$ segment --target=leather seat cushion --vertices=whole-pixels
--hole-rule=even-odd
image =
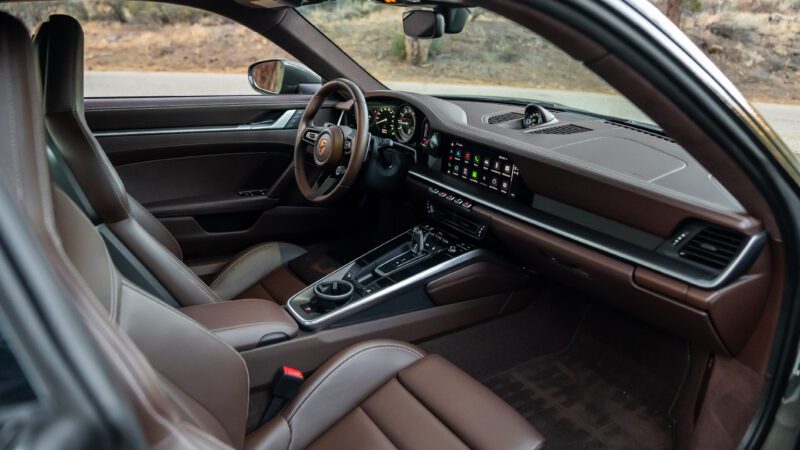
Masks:
[[[317,281],[340,267],[339,263],[323,253],[311,252],[301,254],[287,263],[276,268],[250,286],[245,288],[242,292],[236,295],[237,298],[258,298],[270,300],[281,305],[286,304],[291,297],[307,286]]]
[[[266,290],[270,297],[274,294],[280,295],[288,285],[281,285],[283,278],[268,280],[269,276],[275,271],[283,267],[291,260],[305,253],[304,249],[291,244],[279,242],[270,242],[248,248],[235,257],[222,269],[209,286],[221,300],[229,300],[245,296],[261,298],[248,290],[253,286],[261,285],[262,287],[276,283],[273,292]]]
[[[393,449],[402,448],[425,449],[532,449],[541,447],[544,439],[520,415],[478,382],[438,355],[427,356],[401,371],[340,420],[309,446],[309,449],[322,450],[342,448],[355,449]]]
[[[346,349],[331,358],[306,381],[295,399],[276,417],[247,437],[246,449],[253,450],[276,448],[325,450],[330,449],[467,449],[527,450],[540,448],[545,439],[522,416],[487,388],[438,355],[427,355],[416,346],[396,341],[379,340],[360,343]]]

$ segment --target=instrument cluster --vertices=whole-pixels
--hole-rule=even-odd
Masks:
[[[369,125],[372,134],[391,139],[406,144],[412,142],[417,137],[418,125],[419,121],[415,110],[411,105],[403,103],[398,105],[386,104],[377,104],[369,103],[368,107],[370,124]]]

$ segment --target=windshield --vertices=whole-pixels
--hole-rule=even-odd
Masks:
[[[356,0],[341,0],[302,7],[297,10],[373,76],[389,88],[394,89],[441,96],[492,97],[517,100],[553,102],[599,114],[654,124],[652,120],[590,70],[542,37],[508,19],[481,8],[473,8],[463,31],[457,34],[447,34],[431,41],[407,38],[402,31],[402,15],[406,8]]]

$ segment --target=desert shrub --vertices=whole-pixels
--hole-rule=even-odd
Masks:
[[[519,50],[512,45],[504,45],[495,55],[495,59],[500,62],[507,62],[505,63],[513,62],[517,60],[519,56]]]
[[[389,52],[392,57],[402,60],[405,59],[405,35],[402,33],[396,33],[391,36],[389,44]]]

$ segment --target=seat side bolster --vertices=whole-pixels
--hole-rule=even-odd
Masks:
[[[426,355],[421,349],[403,342],[388,340],[367,341],[350,347],[331,358],[306,381],[298,394],[273,421],[287,421],[291,432],[290,449],[304,449],[326,430],[361,403],[400,371],[422,358]]]
[[[175,238],[158,219],[154,216],[143,206],[136,200],[128,194],[128,201],[130,208],[130,212],[134,219],[152,236],[179,259],[183,261],[183,256],[181,248],[179,244]]]
[[[133,218],[128,218],[117,222],[107,224],[109,228],[122,242],[151,272],[174,297],[183,306],[187,306],[219,302],[220,301],[211,289],[179,259],[168,249],[157,240]]]
[[[202,419],[209,416],[220,423],[228,436],[215,436],[239,449],[243,447],[249,396],[249,374],[245,363],[240,354],[212,333],[186,316],[169,307],[123,278],[118,310],[118,323],[161,376],[180,389],[184,394],[202,407],[196,414],[188,414],[196,423],[207,431],[214,431],[213,423]]]
[[[463,441],[472,449],[520,450],[540,449],[544,442],[543,436],[522,416],[490,390],[445,359],[437,355],[430,355],[398,373],[398,378],[402,385]]]
[[[291,432],[287,422],[280,414],[246,437],[244,450],[284,450],[289,448],[291,441]]]

